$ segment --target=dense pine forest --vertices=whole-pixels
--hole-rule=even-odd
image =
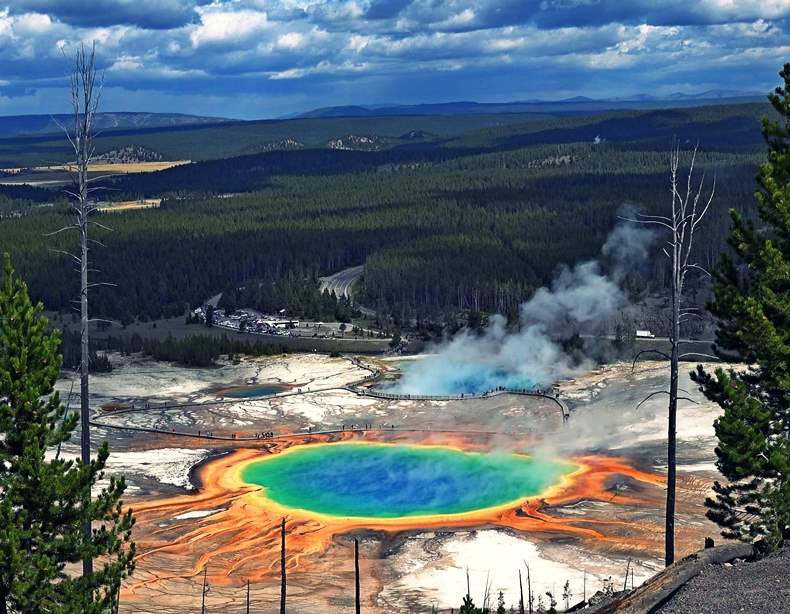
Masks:
[[[760,116],[769,110],[767,105],[738,105],[662,111],[609,113],[589,117],[529,118],[502,115],[457,134],[459,118],[450,118],[455,134],[436,138],[438,118],[418,118],[420,128],[433,129],[431,136],[392,138],[376,152],[317,149],[274,151],[195,163],[155,173],[130,175],[108,184],[110,199],[164,196],[160,208],[101,214],[101,223],[113,230],[94,229],[96,279],[117,285],[94,289],[91,300],[93,313],[124,320],[180,315],[219,291],[242,287],[263,288],[254,298],[261,307],[296,296],[293,286],[311,287],[306,296],[317,306],[314,290],[318,277],[353,265],[366,264],[360,295],[361,304],[402,317],[438,318],[463,310],[513,312],[536,288],[546,283],[559,265],[594,257],[625,207],[654,213],[669,205],[668,156],[674,137],[689,149],[699,142],[698,167],[717,179],[715,209],[698,244],[700,261],[708,265],[716,261],[727,236],[730,207],[751,216],[753,181],[761,157]],[[9,250],[33,295],[54,310],[68,311],[79,281],[67,259],[52,250],[72,248],[77,238],[66,233],[45,236],[69,222],[68,204],[58,192],[29,188],[0,188],[0,251]],[[637,286],[664,285],[666,264],[658,257],[633,281]],[[166,141],[166,131],[124,136],[127,143]],[[360,133],[371,134],[384,120],[348,120]],[[398,131],[418,125],[396,117]],[[169,133],[182,148],[184,130]]]

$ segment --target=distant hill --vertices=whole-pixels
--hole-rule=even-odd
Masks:
[[[174,113],[106,112],[96,114],[96,130],[187,126],[194,125],[220,123],[232,120],[215,117],[208,117]],[[29,136],[61,132],[60,124],[68,126],[73,117],[67,114],[46,115],[33,115],[0,116],[0,137]]]
[[[765,96],[759,93],[724,90],[711,90],[695,94],[674,93],[662,98],[644,94],[627,97],[597,100],[582,96],[555,101],[532,100],[497,103],[483,103],[471,101],[401,105],[340,106],[319,108],[291,117],[304,118],[355,117],[405,116],[414,115],[448,115],[530,113],[559,113],[576,114],[594,111],[621,110],[642,110],[755,102],[765,102]]]
[[[758,119],[770,108],[766,100],[756,104],[676,104],[674,109],[656,108],[584,112],[577,109],[584,103],[568,103],[564,108],[576,106],[576,110],[551,113],[457,113],[311,118],[279,120],[231,121],[205,124],[104,130],[96,139],[96,155],[115,159],[153,160],[151,152],[159,159],[200,161],[279,151],[326,149],[375,152],[390,149],[413,151],[460,146],[466,148],[508,148],[556,142],[614,142],[637,139],[638,134],[664,149],[679,126],[691,124],[694,129],[689,134],[709,146],[708,138],[728,141],[716,145],[725,148],[751,148],[762,143]],[[68,142],[60,132],[46,135],[0,137],[0,169],[48,165],[69,160]],[[714,130],[710,136],[708,126],[711,122],[723,122],[732,130],[728,133]],[[733,131],[743,129],[743,138],[736,138]],[[645,118],[636,117],[644,113],[652,114]]]

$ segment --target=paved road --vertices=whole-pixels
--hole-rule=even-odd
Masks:
[[[327,288],[330,292],[334,292],[336,296],[341,297],[353,298],[353,284],[362,276],[364,269],[364,265],[347,268],[329,276],[319,278],[321,293]],[[355,304],[356,308],[364,315],[371,317],[375,316],[375,311],[357,304]]]
[[[360,265],[342,270],[332,275],[319,278],[321,291],[328,290],[335,293],[339,298],[344,297],[351,298],[353,284],[363,275],[364,265]]]

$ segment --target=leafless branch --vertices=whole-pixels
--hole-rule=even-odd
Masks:
[[[670,356],[664,352],[659,350],[653,349],[649,349],[645,350],[642,350],[636,354],[632,364],[632,374],[635,369],[635,366],[640,356],[644,354],[650,353],[657,354],[665,358],[666,360],[670,360]]]
[[[78,263],[82,262],[81,261],[79,257],[72,253],[65,250],[52,248],[49,248],[49,251],[70,257],[71,258]]]
[[[55,231],[50,232],[43,235],[45,237],[49,237],[54,236],[63,232],[71,230],[79,230],[79,227],[76,223],[71,225],[65,226]]]
[[[663,394],[670,395],[669,391],[666,391],[662,390],[660,391],[656,391],[646,396],[636,407],[637,410],[646,402],[652,398],[660,394]]]
[[[643,220],[632,218],[627,218],[618,216],[619,219],[630,222],[630,223],[646,225],[656,225],[664,227],[671,231],[672,230],[672,226],[662,221],[658,220]]]
[[[672,223],[672,219],[666,216],[650,215],[637,212],[636,215],[637,217],[647,219],[656,219],[665,221],[670,224]]]
[[[720,361],[720,359],[716,356],[704,353],[692,352],[688,352],[680,355],[679,354],[679,358],[682,359],[693,356],[707,358],[712,359],[716,361]]]
[[[110,282],[92,282],[87,285],[88,288],[91,288],[100,286],[104,286],[117,287],[117,284]]]
[[[113,322],[112,320],[101,318],[90,318],[89,321],[91,323],[96,322],[100,322],[112,324]]]
[[[708,277],[712,277],[711,273],[700,265],[693,263],[691,263],[685,266],[690,269],[695,269],[700,271]]]
[[[101,223],[91,219],[90,224],[94,225],[107,231],[113,232],[113,229]]]

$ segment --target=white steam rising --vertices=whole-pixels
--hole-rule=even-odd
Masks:
[[[561,269],[551,286],[538,289],[530,300],[521,305],[518,325],[510,328],[502,315],[492,316],[485,331],[479,335],[467,330],[462,331],[453,338],[433,348],[430,356],[404,368],[403,377],[391,388],[394,392],[405,394],[443,395],[463,393],[480,393],[500,387],[513,389],[543,387],[587,367],[568,355],[555,339],[568,337],[575,332],[589,332],[609,320],[627,304],[627,299],[620,287],[624,275],[644,263],[654,236],[650,230],[623,223],[614,229],[603,246],[601,258]]]

